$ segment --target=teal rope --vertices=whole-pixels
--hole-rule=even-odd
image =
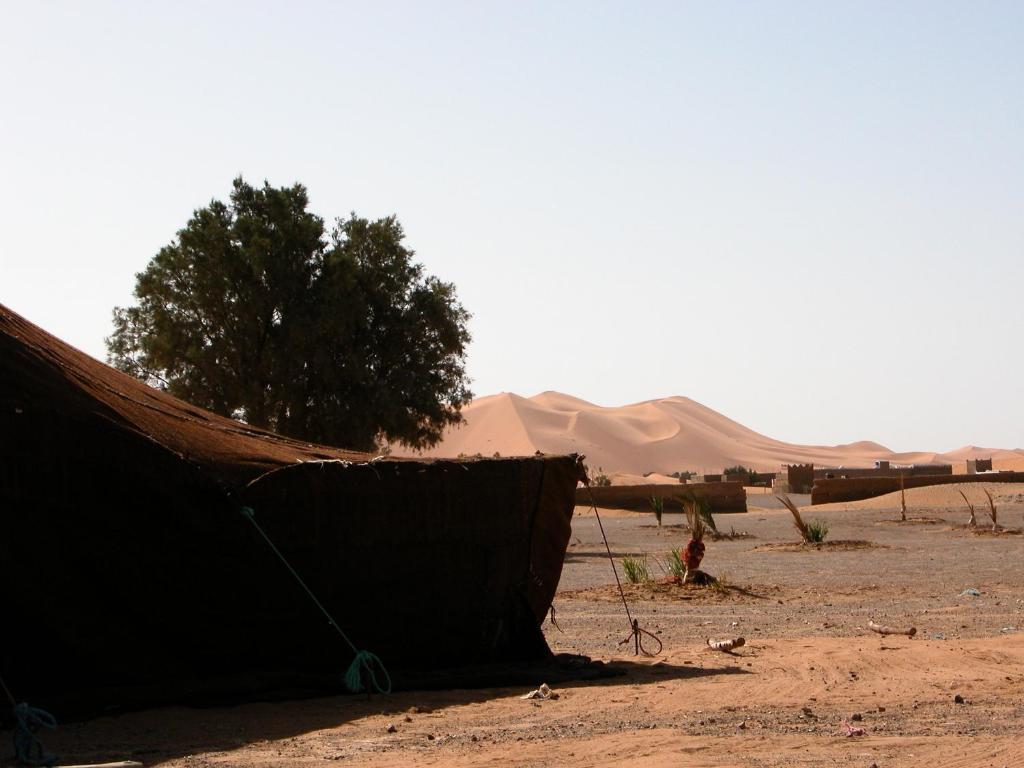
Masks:
[[[367,678],[375,691],[382,693],[390,693],[392,688],[391,677],[377,655],[367,651],[358,651],[345,676],[345,682],[350,691],[356,693],[364,690],[362,670],[366,670]],[[384,686],[380,685],[373,667],[374,665],[379,668],[386,681]]]
[[[377,693],[391,694],[392,685],[390,676],[383,664],[377,656],[367,651],[359,650],[343,631],[331,615],[266,533],[256,520],[254,510],[247,506],[241,508],[241,514],[249,520],[270,548],[277,556],[325,617],[329,625],[333,627],[353,652],[355,656],[344,677],[345,683],[351,692],[357,693],[365,689],[363,682],[363,669],[371,686]],[[374,666],[378,667],[386,682],[382,686],[378,681]]]
[[[56,730],[57,722],[53,715],[44,710],[30,706],[26,703],[18,703],[1,675],[0,686],[10,703],[16,722],[13,734],[13,741],[16,761],[21,765],[32,766],[53,766],[58,758],[47,753],[35,733],[41,728]]]
[[[53,766],[58,758],[47,753],[36,734],[41,727],[53,731],[57,726],[55,717],[44,710],[33,707],[24,702],[14,706],[14,713],[16,720],[16,726],[13,737],[16,761],[20,764],[28,766]]]

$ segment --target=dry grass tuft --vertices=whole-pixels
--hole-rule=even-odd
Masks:
[[[695,541],[701,541],[708,530],[717,534],[717,527],[706,500],[697,498],[692,493],[680,499],[686,519],[686,527]]]
[[[786,506],[794,518],[794,524],[798,531],[803,541],[807,543],[822,543],[827,535],[829,529],[827,523],[822,520],[813,520],[809,523],[804,521],[797,507],[787,495],[783,494],[776,497]]]
[[[783,494],[776,496],[791,513],[794,518],[794,523],[801,537],[805,541],[809,541],[809,530],[800,513],[797,507],[787,495]]]
[[[992,530],[997,532],[998,528],[997,515],[998,515],[997,508],[994,502],[994,500],[991,494],[987,489],[983,489],[988,501],[989,509],[989,514],[992,521]]]
[[[907,520],[907,511],[905,493],[905,487],[904,476],[901,471],[900,476],[901,508],[901,521],[906,522]]]
[[[627,556],[622,558],[622,566],[627,582],[631,584],[641,584],[651,581],[651,578],[646,556],[639,557]]]
[[[976,513],[974,505],[969,500],[963,490],[959,490],[960,495],[962,496],[970,511],[970,517],[967,525],[972,528],[977,526]]]
[[[686,525],[690,533],[691,539],[698,542],[702,540],[705,532],[705,522],[699,511],[699,502],[693,497],[683,498],[682,503],[686,520]]]
[[[682,582],[686,574],[686,567],[683,560],[680,548],[674,548],[670,550],[667,561],[667,567],[664,568],[669,576]]]

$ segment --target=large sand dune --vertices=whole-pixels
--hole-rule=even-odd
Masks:
[[[508,393],[479,398],[464,409],[465,425],[447,431],[441,443],[424,454],[429,456],[486,455],[522,455],[537,452],[586,454],[589,465],[611,472],[633,473],[689,471],[720,471],[723,467],[738,464],[764,471],[776,471],[782,463],[812,462],[819,465],[871,466],[876,458],[909,463],[940,461],[962,462],[970,458],[989,457],[1010,462],[1024,461],[1024,451],[999,450],[969,446],[944,454],[931,452],[896,453],[870,440],[835,446],[807,446],[790,444],[766,437],[686,397],[669,397],[618,407],[602,407],[562,393],[545,392],[530,398]]]

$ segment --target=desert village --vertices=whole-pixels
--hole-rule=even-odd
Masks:
[[[0,27],[0,170],[0,633],[0,768],[1024,768],[1024,356],[1017,347],[1024,324],[1024,3],[749,0],[545,3],[300,1],[296,3],[7,2]]]
[[[425,458],[370,456],[291,441],[200,411],[87,357],[10,311],[0,307],[0,341],[4,430],[3,497],[31,513],[10,520],[17,541],[47,539],[62,552],[61,573],[43,570],[32,549],[5,546],[2,564],[24,627],[7,641],[4,684],[47,711],[25,705],[14,733],[24,762],[68,755],[75,765],[296,766],[325,761],[353,765],[634,765],[639,754],[652,766],[902,765],[909,756],[926,765],[1020,765],[1024,675],[1024,574],[1017,565],[1024,545],[1024,473],[1012,450],[946,463],[899,464],[887,458],[859,467],[789,464],[777,472],[606,474],[575,454]],[[104,446],[93,460],[55,461],[52,446],[70,442]],[[125,473],[116,486],[103,481],[112,456]],[[425,571],[419,552],[444,559]],[[338,659],[352,654],[344,686]],[[376,560],[383,546],[391,554],[383,571]],[[50,709],[60,714],[61,728],[49,729]]]

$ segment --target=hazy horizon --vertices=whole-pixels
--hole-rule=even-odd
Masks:
[[[792,443],[832,445],[871,439],[895,451],[949,451],[965,445],[1022,448],[1024,358],[1016,348],[1024,319],[1019,287],[1024,274],[1024,5],[1013,3],[648,3],[641,7],[591,3],[493,5],[392,3],[368,5],[307,2],[291,4],[6,4],[0,39],[0,164],[4,226],[0,228],[0,302],[101,360],[114,306],[130,304],[135,276],[201,205],[227,197],[232,179],[307,186],[313,211],[325,217],[397,215],[426,271],[454,284],[473,321],[468,361],[475,394],[563,392],[603,406],[677,395],[691,398],[760,433]]]

